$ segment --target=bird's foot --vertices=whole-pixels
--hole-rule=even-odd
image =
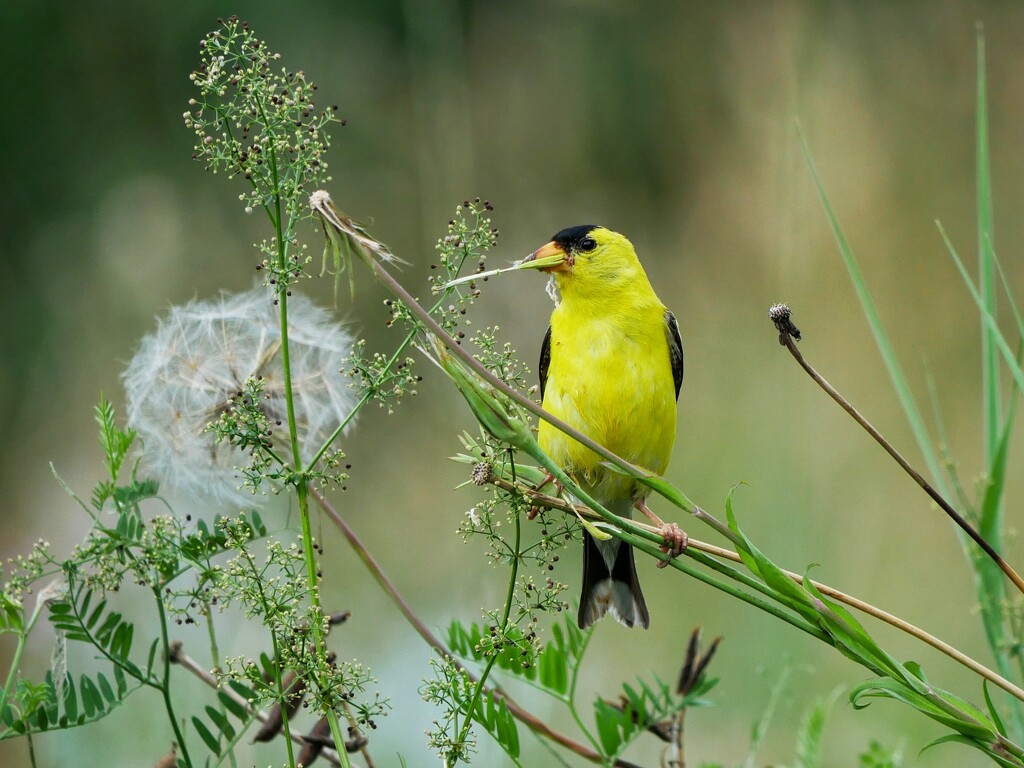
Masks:
[[[664,543],[659,549],[669,556],[657,564],[660,569],[666,567],[671,560],[679,555],[686,549],[688,542],[688,536],[677,523],[666,523],[661,518],[648,508],[644,500],[640,499],[633,506],[659,527],[659,532],[662,536]]]
[[[670,561],[681,554],[686,548],[688,544],[688,535],[682,530],[678,524],[674,523],[663,523],[660,532],[663,538],[664,543],[660,548],[662,552],[666,553],[667,557],[659,562],[657,567],[662,568],[666,567]]]
[[[538,492],[553,480],[556,488],[556,495],[560,494],[562,489],[561,483],[557,481],[552,473],[546,471],[545,475],[537,485],[531,490]],[[531,506],[527,514],[527,519],[531,521],[536,518],[540,511],[540,508],[536,506]]]

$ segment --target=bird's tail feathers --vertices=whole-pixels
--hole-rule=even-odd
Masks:
[[[597,543],[589,534],[585,534],[583,586],[578,616],[579,627],[588,628],[607,613],[627,627],[640,626],[646,629],[649,625],[649,614],[636,572],[632,547],[619,543],[610,571]]]

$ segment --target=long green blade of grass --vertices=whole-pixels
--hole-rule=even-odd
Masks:
[[[835,238],[892,383],[907,417],[917,444],[935,484],[943,497],[950,498],[949,488],[927,428],[878,314],[863,276],[833,208],[806,140],[798,124],[797,128],[802,149]],[[966,538],[961,534],[961,541],[966,548]]]
[[[995,274],[993,252],[993,231],[994,227],[991,185],[984,32],[979,23],[977,30],[977,70],[976,145],[976,192],[979,284],[983,307],[993,317],[996,313]],[[983,321],[981,331],[983,410],[985,464],[989,466],[998,449],[999,434],[1002,430],[1000,414],[999,367],[994,341],[989,325]],[[997,542],[989,540],[995,547]],[[982,529],[986,527],[982,520]]]
[[[936,222],[939,232],[950,255],[953,259],[978,308],[984,326],[995,350],[999,352],[1018,388],[1024,391],[1024,371],[1018,361],[1017,357],[999,328],[996,319],[985,304],[985,300],[979,287],[975,286],[962,260],[940,222]],[[996,430],[996,452],[998,452],[999,437],[1003,431],[1003,426],[997,423]]]
[[[841,254],[898,397],[906,414],[919,449],[941,495],[947,499],[952,498],[939,459],[924,421],[875,307],[866,283],[832,206],[805,138],[798,124],[801,146]],[[1005,594],[1005,585],[995,565],[987,558],[979,559],[965,534],[957,528],[958,537],[975,572],[977,593],[982,609],[982,620],[988,642],[1001,674],[1009,674],[1010,665],[1005,637],[1001,595]],[[987,192],[978,196],[979,215],[985,215],[987,232],[991,233],[991,199],[989,186],[987,138],[984,147],[979,149],[979,158],[984,161],[985,171],[979,173],[979,187],[984,184]],[[991,430],[993,444],[991,452],[986,448],[986,467],[999,455],[999,438],[1002,433],[997,402],[990,411],[986,399],[986,444]],[[1001,337],[997,328],[984,334],[983,340],[992,345],[992,360],[985,358],[982,365],[999,366],[995,355],[996,339]],[[1015,737],[1024,731],[1024,712],[1014,703],[1012,709]],[[993,388],[996,401],[998,396],[998,380],[991,368],[984,381],[985,386]],[[980,306],[984,326],[995,328],[994,321],[987,322],[985,317],[992,317],[986,309],[993,300]],[[990,508],[987,523],[1001,525],[999,513],[993,514]],[[987,133],[987,118],[980,117],[978,126]],[[989,265],[994,261],[990,245],[986,245]],[[984,108],[983,94],[979,105]],[[981,237],[988,243],[988,234]]]

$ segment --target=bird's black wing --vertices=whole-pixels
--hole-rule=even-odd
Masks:
[[[684,356],[682,344],[676,319],[671,311],[665,311],[666,335],[669,348],[669,354],[677,401],[679,395],[684,373]],[[542,364],[546,367],[546,361],[542,354]]]
[[[550,325],[545,334],[542,344],[539,363],[539,382],[541,398],[543,400],[551,354],[551,329]]]

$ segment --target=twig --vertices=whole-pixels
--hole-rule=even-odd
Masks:
[[[640,478],[653,476],[650,471],[637,466],[616,454],[547,411],[496,376],[446,332],[430,314],[383,266],[378,259],[387,262],[394,260],[394,256],[382,245],[364,232],[334,206],[329,194],[321,190],[313,193],[310,199],[311,208],[321,216],[325,224],[353,241],[364,253],[364,261],[377,279],[403,303],[413,317],[441,341],[455,357],[489,385],[537,417],[546,421],[587,448],[631,475]]]
[[[863,428],[867,431],[898,464],[959,527],[993,560],[1016,587],[1024,594],[1024,580],[989,544],[972,525],[947,502],[875,427],[825,379],[806,361],[796,345],[796,340],[800,340],[800,333],[790,319],[790,308],[784,304],[777,304],[770,308],[769,315],[779,332],[779,341],[815,382]]]
[[[184,652],[180,642],[172,645],[170,660],[191,673],[216,691],[223,693],[250,712],[262,723],[266,723],[270,716],[266,713],[252,707],[249,701],[228,686],[220,686],[215,677]],[[340,760],[335,750],[326,746],[320,754],[333,765],[341,765]],[[304,746],[307,742],[305,738],[297,733],[291,732],[291,740],[300,746]]]
[[[326,514],[338,527],[381,587],[386,591],[414,630],[443,658],[449,658],[475,682],[478,678],[455,659],[443,642],[432,633],[412,609],[373,556],[365,547],[348,523],[326,499],[316,491],[311,490],[311,495],[318,503]],[[491,689],[494,695],[503,699],[510,713],[534,731],[554,741],[591,762],[600,763],[605,758],[586,746],[555,730],[515,702],[507,693]],[[620,758],[613,765],[617,768],[641,768],[636,765]]]
[[[818,581],[810,580],[811,584],[824,594],[896,628],[922,641],[988,680],[1019,700],[1024,701],[1024,690],[947,643],[916,626],[871,604]],[[521,483],[514,484],[507,480],[494,476],[487,481],[503,490],[521,494],[533,504],[573,514],[578,514],[596,518],[595,514],[585,506],[568,502],[560,498],[547,495]],[[686,555],[690,549],[741,564],[743,560],[736,552],[689,537],[687,549],[681,554]],[[779,570],[801,586],[805,581],[802,575],[783,569]],[[637,522],[640,526],[657,533],[658,528]]]

